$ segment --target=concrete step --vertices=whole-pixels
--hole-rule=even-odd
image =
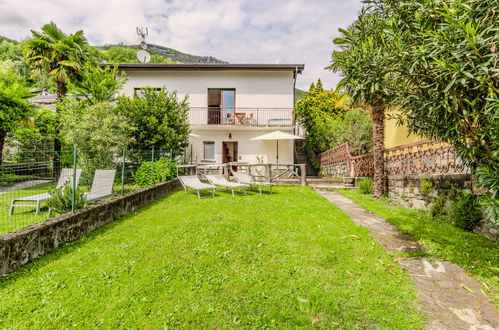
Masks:
[[[336,185],[324,185],[316,184],[318,185],[313,184],[309,184],[308,186],[315,189],[322,189],[326,190],[331,189],[341,189],[356,190],[359,188],[354,186]]]

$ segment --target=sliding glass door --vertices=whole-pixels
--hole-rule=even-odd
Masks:
[[[235,110],[235,89],[208,89],[208,124],[232,124],[235,122],[235,118],[234,114]]]

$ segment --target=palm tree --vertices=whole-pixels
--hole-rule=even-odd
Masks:
[[[32,38],[26,40],[23,48],[23,52],[27,63],[30,67],[31,71],[31,77],[36,78],[41,76],[47,74],[54,80],[57,88],[57,98],[58,102],[63,100],[66,96],[68,83],[73,80],[77,79],[82,71],[84,63],[92,58],[87,41],[81,30],[68,35],[58,28],[55,23],[51,22],[42,27],[41,32],[31,30]],[[61,150],[61,142],[57,137],[54,142],[54,151],[56,152],[54,165],[57,175],[59,164],[58,160]],[[55,111],[58,112],[57,106]]]
[[[385,110],[390,104],[393,90],[392,86],[393,77],[389,70],[389,64],[384,50],[387,46],[385,40],[379,36],[383,30],[382,20],[363,9],[356,20],[347,30],[339,29],[342,36],[334,40],[335,44],[340,46],[341,50],[332,52],[332,64],[328,68],[336,72],[340,72],[344,77],[339,84],[353,99],[356,103],[363,103],[369,106],[373,124],[374,156],[374,197],[379,198],[384,195],[385,176],[384,161],[384,130]]]

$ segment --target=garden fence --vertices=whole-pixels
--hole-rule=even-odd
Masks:
[[[4,150],[2,163],[0,167],[0,236],[36,223],[44,221],[59,214],[73,211],[99,199],[111,198],[173,178],[176,174],[176,164],[180,162],[170,151],[158,150],[126,150],[116,153],[111,152],[99,157],[84,157],[83,153],[75,148],[70,150],[54,151],[30,151],[11,149]]]

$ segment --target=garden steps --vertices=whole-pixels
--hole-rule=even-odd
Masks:
[[[307,177],[306,182],[307,180],[307,185],[313,188],[320,189],[357,189],[357,187],[349,185],[346,184],[343,179],[337,179],[325,177]]]

